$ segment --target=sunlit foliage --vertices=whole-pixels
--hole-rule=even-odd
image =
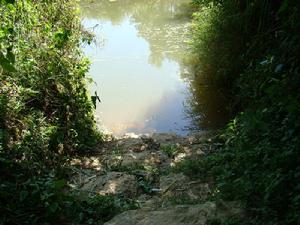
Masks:
[[[33,1],[29,0],[0,0],[0,164],[0,224],[48,224],[60,221],[59,224],[65,224],[74,219],[83,224],[86,214],[90,213],[90,219],[100,216],[99,212],[86,212],[91,204],[97,205],[106,200],[100,199],[91,203],[85,203],[78,201],[67,192],[66,182],[62,176],[66,162],[66,155],[90,150],[95,144],[101,140],[101,135],[96,131],[93,116],[93,106],[87,93],[85,75],[88,69],[89,63],[81,54],[80,47],[83,40],[88,41],[90,36],[85,34],[82,30],[78,16],[76,2],[72,0]],[[78,219],[79,212],[84,212]],[[85,209],[80,208],[85,204]]]

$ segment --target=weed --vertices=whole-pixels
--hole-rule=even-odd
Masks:
[[[160,150],[165,153],[170,157],[171,157],[171,158],[175,156],[178,151],[178,148],[176,146],[170,145],[164,145],[160,147]]]

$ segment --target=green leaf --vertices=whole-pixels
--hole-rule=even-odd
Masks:
[[[288,0],[284,0],[281,5],[278,11],[279,14],[285,12],[288,8],[288,4],[289,6]]]
[[[5,71],[10,72],[15,72],[17,71],[13,65],[12,65],[8,59],[4,57],[2,53],[0,53],[0,65]]]
[[[21,202],[25,200],[29,194],[28,191],[21,191],[20,194],[20,200]]]
[[[48,208],[50,211],[51,212],[53,213],[56,212],[59,207],[58,203],[56,202],[52,203]]]
[[[12,63],[15,63],[15,56],[12,51],[12,48],[11,47],[7,49],[7,55],[6,55],[8,60]]]
[[[7,32],[11,34],[13,34],[14,30],[12,27],[8,27],[10,28],[7,28]]]
[[[14,4],[15,2],[15,0],[5,0],[6,3],[10,4]]]
[[[97,100],[96,96],[91,96],[91,99],[95,109],[96,109],[96,98]]]
[[[64,186],[65,188],[66,182],[64,179],[60,179],[62,180],[58,180],[54,181],[53,186],[53,188],[58,190],[63,188]]]
[[[54,41],[56,44],[54,45],[58,48],[64,47],[62,46],[69,40],[70,32],[71,34],[70,30],[64,29],[57,31],[54,35]]]
[[[5,31],[4,30],[0,30],[0,38],[2,38],[6,36]]]

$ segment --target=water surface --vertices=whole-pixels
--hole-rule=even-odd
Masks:
[[[119,0],[115,1],[101,0],[89,1],[80,1],[84,27],[94,32],[98,42],[84,47],[84,52],[92,61],[90,73],[96,84],[91,87],[92,94],[96,90],[102,101],[96,108],[96,117],[103,128],[117,135],[121,135],[129,132],[140,133],[163,132],[172,131],[181,134],[186,134],[191,121],[187,116],[185,104],[190,96],[189,85],[183,78],[188,69],[181,63],[186,54],[188,37],[189,17],[188,6],[189,0]]]

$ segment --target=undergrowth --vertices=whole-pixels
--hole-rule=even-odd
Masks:
[[[0,224],[101,224],[122,209],[110,196],[95,196],[85,200],[79,198],[70,190],[66,180],[66,170],[67,160],[70,154],[81,153],[91,150],[101,139],[101,135],[96,129],[93,114],[93,105],[86,89],[87,80],[86,75],[90,64],[82,55],[80,47],[83,42],[90,42],[91,36],[81,29],[76,0],[35,1],[25,0],[0,0],[0,181]]]
[[[193,46],[199,61],[194,86],[200,88],[197,84],[203,77],[212,84],[226,91],[232,103],[233,118],[226,128],[220,132],[223,145],[215,152],[199,162],[190,164],[186,163],[182,168],[188,173],[195,169],[200,176],[204,171],[208,171],[214,176],[218,197],[227,200],[238,200],[245,203],[248,217],[245,221],[240,221],[235,224],[276,225],[291,224],[300,224],[300,187],[299,183],[300,169],[300,100],[300,67],[298,54],[300,50],[300,7],[299,2],[286,0],[280,1],[258,1],[252,0],[244,1],[224,0],[194,0],[194,4],[198,7],[198,12],[194,14],[193,37]]]

